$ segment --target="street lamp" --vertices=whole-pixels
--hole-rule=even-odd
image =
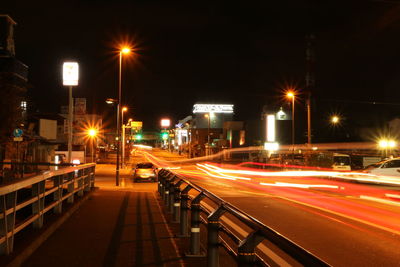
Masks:
[[[124,54],[128,54],[131,52],[130,48],[126,47],[124,47],[120,50],[119,55],[119,79],[118,94],[117,115],[117,139],[118,137],[117,144],[117,150],[116,175],[116,186],[119,186],[119,174],[120,148],[120,144],[121,140],[120,135],[120,108],[122,96],[121,97],[122,77],[122,58]]]
[[[387,157],[388,151],[389,150],[391,150],[395,148],[397,144],[395,140],[389,139],[382,139],[378,141],[378,147],[384,150],[385,157]]]
[[[295,101],[295,93],[292,91],[288,91],[286,95],[290,100],[291,97],[292,103],[292,161],[294,161],[294,152],[295,134],[295,114],[294,116],[295,109],[294,105]]]
[[[340,119],[337,115],[333,115],[331,118],[331,120],[330,120],[333,125],[336,125],[340,123]]]
[[[94,128],[90,128],[87,133],[89,137],[91,140],[91,150],[92,154],[91,152],[92,160],[90,161],[94,162],[94,140],[97,136],[98,130]]]
[[[127,107],[123,107],[122,110],[121,116],[122,126],[122,155],[121,166],[124,167],[125,159],[125,133],[124,116],[124,111],[125,113],[128,109]]]
[[[208,120],[208,124],[207,137],[207,154],[210,154],[210,138],[211,140],[210,135],[210,128],[211,120],[214,116],[214,113],[212,112],[210,112],[204,115]]]

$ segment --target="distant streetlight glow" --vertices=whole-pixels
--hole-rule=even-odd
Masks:
[[[120,125],[121,125],[120,116],[121,111],[122,95],[122,61],[124,53],[125,55],[129,54],[131,51],[130,47],[125,46],[120,49],[119,54],[119,73],[118,92],[117,113],[117,135],[118,139],[117,142],[117,147],[116,151],[117,155],[116,166],[116,186],[119,186],[119,182],[120,156],[120,145],[121,141],[120,134],[121,136]]]
[[[396,141],[392,140],[384,139],[380,140],[379,139],[378,145],[379,147],[384,149],[391,148],[395,148],[397,144]]]
[[[294,108],[295,100],[295,95],[294,91],[288,91],[286,94],[286,95],[290,100],[291,98],[292,104],[292,161],[294,161],[294,152],[295,134],[295,106]]]
[[[94,144],[94,139],[96,138],[97,141],[97,136],[98,130],[94,128],[89,128],[87,131],[87,135],[90,137],[91,141],[91,160],[92,158],[91,162],[94,162],[94,157],[95,159],[94,153],[95,155],[94,149],[95,151]],[[86,158],[86,155],[85,156]]]
[[[97,130],[93,128],[92,128],[88,130],[88,135],[91,137],[95,137],[97,134]]]
[[[335,115],[331,117],[331,123],[334,124],[338,124],[340,122],[340,118],[337,116]]]
[[[124,54],[129,54],[131,51],[132,50],[128,47],[124,47],[121,49],[121,53]]]

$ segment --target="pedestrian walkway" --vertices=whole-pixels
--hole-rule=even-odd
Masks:
[[[165,213],[158,197],[155,183],[131,183],[127,175],[129,170],[124,170],[121,174],[121,187],[113,186],[114,177],[108,175],[105,168],[99,168],[96,172],[96,189],[77,211],[70,216],[21,266],[198,266],[205,265],[205,258],[185,258],[184,254],[187,249],[188,240],[174,237],[178,230],[177,226],[169,223],[169,217]]]

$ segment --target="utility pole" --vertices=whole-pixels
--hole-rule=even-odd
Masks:
[[[315,76],[314,72],[315,58],[314,46],[315,36],[312,34],[310,34],[306,36],[306,75],[305,79],[306,85],[306,96],[307,118],[307,141],[308,145],[311,145],[312,139],[311,140],[312,135],[311,128],[311,95],[313,90],[315,86]]]

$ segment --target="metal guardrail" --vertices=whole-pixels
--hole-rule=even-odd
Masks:
[[[44,223],[44,215],[51,210],[57,214],[62,213],[62,207],[64,199],[68,203],[73,203],[75,195],[81,197],[86,192],[90,191],[94,186],[95,164],[91,163],[71,167],[67,167],[52,171],[46,171],[39,175],[33,176],[28,178],[18,179],[12,182],[5,183],[0,186],[0,254],[9,254],[13,251],[14,243],[14,236],[22,230],[32,224],[33,228],[41,228]]]
[[[200,225],[204,224],[207,230],[207,243],[206,247],[207,261],[207,265],[211,267],[219,266],[219,247],[224,247],[228,254],[235,258],[239,266],[269,265],[273,261],[271,257],[266,261],[257,253],[256,249],[259,244],[265,240],[271,243],[287,256],[292,263],[293,261],[305,266],[329,266],[328,264],[306,250],[242,211],[208,191],[165,169],[159,170],[158,192],[165,203],[169,212],[172,213],[173,222],[180,223],[180,237],[190,237],[190,250],[189,254],[192,256],[201,256],[200,245]],[[233,227],[220,218],[225,214],[233,217],[241,223],[243,228],[247,235],[241,238],[232,228]],[[217,206],[214,210],[210,210],[210,206],[205,203],[206,198]],[[221,233],[222,233],[231,240],[225,240],[222,238]],[[208,217],[204,220],[200,214],[204,214]],[[192,197],[189,194],[190,191],[195,191]],[[275,265],[280,263],[273,262]]]

